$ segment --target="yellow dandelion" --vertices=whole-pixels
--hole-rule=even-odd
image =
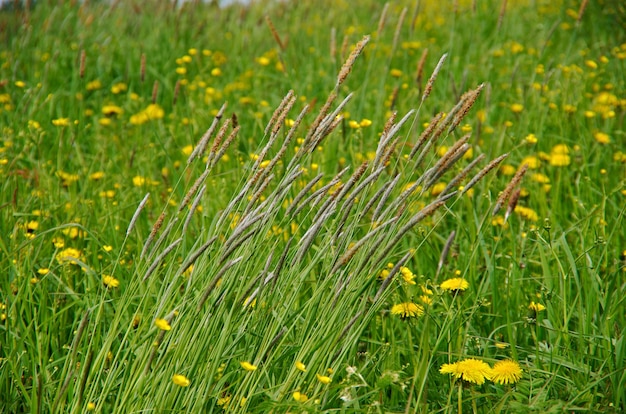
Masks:
[[[497,362],[492,369],[492,375],[490,379],[495,383],[502,384],[513,384],[519,381],[522,375],[522,371],[517,361],[509,360],[503,360]]]
[[[115,288],[119,287],[120,282],[117,279],[110,275],[103,275],[103,284],[108,288]]]
[[[172,376],[172,381],[173,383],[182,387],[188,387],[190,384],[190,380],[186,377],[180,374],[176,374]]]
[[[394,305],[391,309],[391,314],[395,315],[399,315],[401,319],[405,319],[422,316],[424,313],[424,308],[420,305],[410,302],[405,302],[407,303],[402,303]]]
[[[254,365],[247,361],[241,361],[240,363],[241,367],[247,371],[251,371],[250,372],[257,370],[258,367]]]
[[[307,401],[308,399],[308,397],[304,394],[298,391],[297,391],[292,394],[293,399],[299,402],[303,403]]]
[[[458,278],[454,278],[448,279],[441,283],[440,288],[445,291],[449,291],[453,292],[462,291],[466,290],[469,286],[468,281],[463,278]]]
[[[517,205],[513,211],[525,219],[532,221],[537,221],[539,217],[537,213],[532,209],[522,206]]]
[[[320,382],[323,384],[329,384],[333,381],[332,380],[330,377],[321,375],[320,374],[316,374],[316,376],[319,382]]]
[[[68,118],[60,118],[52,120],[52,124],[55,126],[70,126],[71,124],[70,119]]]
[[[521,104],[517,103],[510,105],[510,109],[512,112],[517,114],[522,112],[524,108],[525,107]]]
[[[440,369],[440,373],[445,374],[451,374],[456,379],[461,379],[468,382],[482,385],[486,379],[490,379],[493,374],[492,369],[487,363],[473,358],[469,358],[452,364],[443,364]]]
[[[167,320],[159,318],[157,318],[154,323],[157,328],[164,331],[169,331],[171,330],[171,326]]]
[[[545,310],[546,308],[545,306],[539,303],[535,303],[534,301],[531,301],[528,307],[529,310],[535,312],[535,313],[538,312]]]
[[[609,135],[605,133],[601,132],[596,132],[594,135],[595,140],[599,143],[602,144],[609,144],[611,141],[611,139]]]
[[[297,369],[303,372],[306,372],[306,365],[300,361],[297,361],[295,364],[296,369]]]

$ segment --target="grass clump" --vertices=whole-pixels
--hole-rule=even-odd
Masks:
[[[2,11],[4,49],[0,68],[3,138],[0,150],[0,250],[0,339],[1,409],[8,412],[130,412],[167,410],[185,412],[463,412],[620,411],[624,406],[624,185],[624,46],[609,31],[589,30],[592,14],[576,3],[423,4],[409,1],[385,4],[366,3],[355,9],[347,3],[278,3],[220,8],[210,4],[44,4]]]

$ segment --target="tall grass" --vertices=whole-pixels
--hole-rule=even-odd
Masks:
[[[625,47],[607,31],[591,29],[595,17],[577,3],[426,4],[408,1],[395,3],[269,3],[220,9],[208,4],[49,4],[3,12],[2,118],[0,232],[0,314],[0,406],[3,412],[271,412],[486,412],[619,411],[625,408],[624,277],[624,76]]]

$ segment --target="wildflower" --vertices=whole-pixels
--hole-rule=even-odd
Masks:
[[[348,126],[353,129],[359,129],[360,127],[360,123],[354,120],[350,120],[348,123]]]
[[[609,144],[611,141],[611,139],[609,135],[605,133],[601,132],[596,132],[594,135],[595,140],[599,143],[602,144]]]
[[[468,382],[482,385],[485,381],[485,379],[490,379],[493,373],[491,367],[486,363],[476,359],[470,358],[451,364],[443,364],[440,369],[440,373],[445,374],[451,374],[456,379],[461,379]]]
[[[522,371],[519,365],[516,361],[510,360],[504,360],[496,362],[492,369],[492,375],[490,379],[495,383],[502,384],[511,384],[516,383],[520,379],[522,375]]]
[[[368,119],[362,119],[359,124],[362,127],[368,127],[372,125],[372,121]]]
[[[270,64],[270,59],[264,56],[262,56],[256,59],[257,63],[258,63],[263,66],[266,66]]]
[[[113,249],[113,247],[109,245],[104,245],[103,248],[104,251],[107,252],[107,253],[112,251]]]
[[[306,372],[306,366],[301,361],[297,361],[295,364],[296,369],[297,369],[303,372]]]
[[[463,278],[456,277],[454,278],[448,279],[441,283],[440,288],[445,291],[449,291],[453,293],[466,290],[469,286],[469,283]]]
[[[97,90],[102,88],[102,84],[99,80],[95,80],[90,82],[86,85],[86,89],[89,91],[92,91]]]
[[[108,288],[114,288],[118,287],[120,283],[117,279],[110,275],[103,275],[103,284]]]
[[[544,305],[531,301],[528,307],[529,310],[536,313],[537,312],[539,312],[545,310],[546,308]]]
[[[431,190],[431,194],[432,196],[436,196],[440,194],[446,188],[447,184],[448,183],[442,182],[434,184]]]
[[[401,70],[397,69],[391,69],[390,71],[390,75],[393,77],[398,78],[402,76],[403,72]]]
[[[49,273],[51,271],[47,268],[41,268],[37,270],[37,273],[40,275],[45,275]]]
[[[514,113],[518,114],[522,112],[524,108],[525,107],[521,104],[517,103],[510,105],[510,110]]]
[[[26,86],[25,82],[21,81],[17,80],[19,81],[15,81],[15,83],[14,83],[16,87],[20,88],[24,88]]]
[[[91,411],[95,410],[96,406],[95,403],[91,402],[89,402],[86,407],[87,411]]]
[[[404,266],[400,268],[400,273],[401,273],[404,280],[407,284],[414,285],[416,284],[415,280],[414,280],[416,276],[415,275],[411,270]]]
[[[95,172],[89,175],[89,179],[95,181],[97,181],[101,179],[105,176],[104,172],[100,171],[96,172]]]
[[[230,394],[227,394],[223,396],[219,398],[218,397],[217,404],[219,406],[226,407],[230,402],[232,397]]]
[[[251,371],[250,372],[257,370],[257,366],[254,365],[246,361],[241,361],[243,362],[240,362],[241,367],[247,371]]]
[[[536,144],[538,140],[535,134],[531,133],[525,137],[525,141],[529,144]]]
[[[420,305],[410,302],[405,302],[407,303],[402,303],[394,305],[391,309],[391,314],[395,315],[399,315],[402,320],[407,319],[413,317],[418,317],[424,315],[424,308]]]
[[[60,118],[52,120],[52,124],[55,126],[70,126],[71,124],[69,118]]]
[[[308,397],[304,394],[298,391],[297,391],[292,394],[293,399],[299,402],[303,403],[307,401],[308,399]]]
[[[175,374],[174,376],[173,374],[172,381],[173,383],[182,387],[186,387],[190,385],[190,380],[183,375],[179,374]]]
[[[111,92],[114,94],[118,94],[127,90],[127,85],[124,83],[116,83],[118,84],[114,84],[111,88]]]
[[[319,382],[326,385],[331,383],[332,381],[332,379],[330,377],[321,375],[320,374],[316,374],[316,376]]]
[[[565,154],[560,154],[556,153],[558,154],[551,154],[549,161],[551,166],[561,167],[563,166],[567,166],[570,164],[571,160],[569,155]]]
[[[220,68],[216,68],[212,69],[211,72],[210,72],[212,76],[217,77],[222,75],[222,72]]]
[[[164,331],[169,331],[171,330],[171,326],[167,320],[165,319],[157,318],[154,323],[157,328]]]
[[[515,207],[514,211],[522,217],[528,220],[533,221],[537,221],[538,219],[538,214],[533,210],[529,208],[522,206],[519,205]]]
[[[56,259],[61,264],[69,263],[70,264],[76,264],[76,261],[80,260],[82,255],[80,251],[74,248],[66,248],[57,254]]]

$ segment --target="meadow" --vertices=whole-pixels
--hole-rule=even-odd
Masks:
[[[151,0],[147,2],[39,1],[31,5],[5,4],[0,11],[0,407],[1,413],[212,413],[301,413],[626,412],[626,137],[623,123],[626,112],[626,14],[618,1],[329,1],[262,1],[249,6]]]

